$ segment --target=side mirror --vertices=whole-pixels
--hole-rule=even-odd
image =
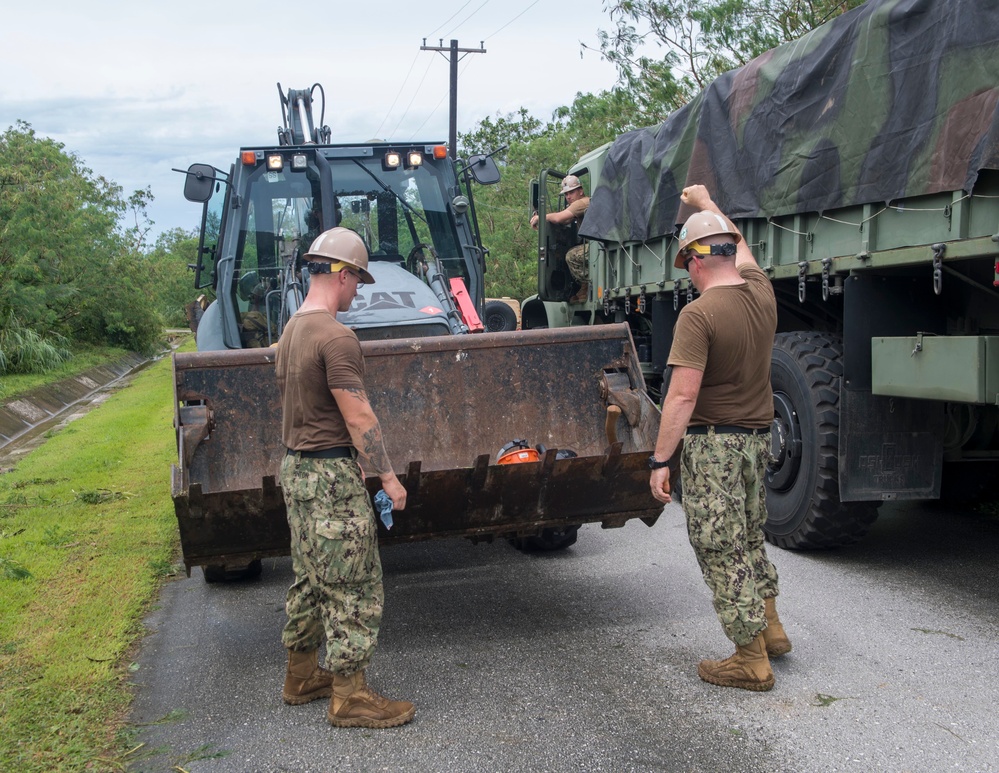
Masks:
[[[210,200],[216,183],[216,169],[209,164],[192,164],[187,171],[184,189],[184,197],[189,201],[203,203]]]
[[[539,193],[540,185],[538,180],[532,180],[530,184],[530,196],[532,212],[537,212],[539,209],[539,200],[540,196]]]
[[[495,161],[491,156],[482,154],[470,156],[467,163],[467,168],[475,181],[482,185],[490,185],[500,182],[500,173]]]

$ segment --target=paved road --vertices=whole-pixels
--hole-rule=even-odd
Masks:
[[[148,623],[152,631],[137,661],[134,722],[141,726],[136,771],[358,771],[999,771],[999,572],[999,519],[911,503],[887,505],[872,533],[859,546],[834,552],[802,554],[771,550],[784,584],[780,608],[795,651],[775,664],[776,688],[765,694],[708,686],[696,676],[697,659],[730,655],[688,545],[679,508],[671,505],[652,530],[637,522],[615,532],[585,527],[575,548],[558,555],[524,556],[503,542],[476,546],[459,540],[385,548],[387,607],[379,650],[369,675],[374,686],[390,696],[414,700],[418,712],[412,725],[385,731],[333,729],[325,723],[325,701],[289,708],[279,698],[286,656],[279,643],[284,593],[291,576],[289,559],[265,561],[264,577],[258,582],[208,586],[199,574],[169,584]]]

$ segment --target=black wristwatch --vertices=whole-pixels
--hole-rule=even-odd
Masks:
[[[669,461],[661,461],[657,460],[654,454],[649,457],[648,461],[648,465],[650,469],[655,470],[664,468],[669,466]]]

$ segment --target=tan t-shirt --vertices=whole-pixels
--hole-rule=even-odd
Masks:
[[[282,436],[285,446],[293,450],[312,451],[353,444],[344,419],[330,389],[364,389],[364,364],[359,342],[354,332],[336,320],[334,315],[324,310],[297,312],[291,319],[279,340],[276,353],[276,371],[283,409]]]
[[[774,335],[776,328],[776,303],[771,283],[764,272],[754,264],[740,266],[739,273],[747,281],[740,285],[713,287],[681,310],[674,331],[674,339],[668,360],[668,365],[694,368],[703,372],[702,384],[689,425],[735,425],[750,428],[764,428],[771,424],[773,417],[773,400],[770,379],[770,368]]]
[[[566,208],[573,214],[573,217],[577,224],[577,226],[581,226],[583,218],[588,208],[590,201],[589,197],[584,196],[568,205]]]

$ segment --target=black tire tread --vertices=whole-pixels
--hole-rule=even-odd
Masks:
[[[209,584],[251,580],[259,578],[262,573],[262,559],[254,559],[244,567],[232,569],[223,564],[206,565],[202,568],[205,582]]]
[[[543,553],[564,550],[576,543],[578,534],[579,526],[569,526],[563,529],[544,529],[540,535],[525,537],[515,537],[509,539],[510,544],[520,551],[527,553]]]
[[[854,543],[864,536],[877,517],[879,503],[865,502],[840,502],[839,495],[838,443],[839,439],[839,393],[842,374],[842,338],[824,333],[797,331],[777,334],[774,347],[787,353],[799,366],[801,374],[812,395],[816,426],[816,456],[817,474],[813,493],[807,509],[791,533],[779,535],[766,531],[767,540],[782,548],[802,550],[835,548]]]
[[[486,332],[500,332],[513,331],[517,329],[517,315],[513,308],[503,301],[493,300],[485,303],[483,310],[483,315],[482,319]]]

